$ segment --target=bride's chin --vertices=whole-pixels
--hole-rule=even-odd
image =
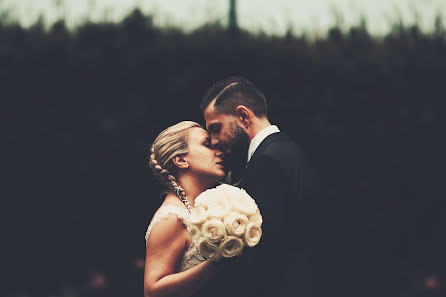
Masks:
[[[223,170],[219,170],[211,173],[209,171],[208,173],[201,176],[201,180],[207,188],[211,188],[216,186],[222,181],[223,181],[226,175],[224,171]]]
[[[225,171],[224,170],[220,170],[222,171],[218,173],[217,178],[220,180],[224,179],[226,175]]]
[[[214,187],[218,185],[221,181],[223,181],[225,177],[225,173],[223,172],[221,175],[220,173],[215,175],[212,180],[210,187]]]

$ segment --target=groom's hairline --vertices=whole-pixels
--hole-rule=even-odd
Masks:
[[[244,85],[244,81],[233,81],[220,90],[217,95],[214,96],[209,99],[208,95],[206,95],[200,107],[203,112],[207,109],[213,107],[213,112],[217,115],[221,114],[226,115],[235,115],[237,110],[228,110],[228,108],[225,108],[225,103],[227,98],[223,101],[220,102],[219,99],[225,92],[230,92],[230,89],[239,85]],[[267,112],[267,105],[266,100],[264,94],[253,85],[250,81],[245,78],[239,77],[245,80],[248,84],[248,86],[251,86],[256,94],[253,98],[252,106],[248,107],[257,117],[268,117]],[[255,112],[256,108],[255,105],[260,102],[254,102],[257,101],[256,96],[260,96],[261,99],[263,99],[264,108],[259,108],[263,110],[258,110]],[[243,97],[244,97],[244,94],[238,94]],[[211,89],[207,91],[211,94]],[[256,112],[260,112],[259,116]],[[228,101],[231,101],[230,97]],[[244,105],[243,103],[240,105]]]
[[[238,82],[234,82],[230,84],[229,84],[220,91],[210,102],[210,103],[214,102],[214,110],[215,108],[215,104],[220,96],[229,88],[238,84],[239,84]]]
[[[214,112],[216,114],[233,114],[230,112],[225,112],[222,110],[217,110],[218,106],[219,105],[216,105],[218,98],[229,88],[238,84],[240,83],[238,82],[233,82],[224,87],[217,95],[210,100],[209,101],[207,105],[203,110],[203,111],[213,104]]]

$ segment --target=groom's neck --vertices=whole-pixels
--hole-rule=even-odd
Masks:
[[[271,126],[271,124],[268,119],[269,118],[263,117],[265,118],[253,118],[251,122],[251,126],[249,130],[247,132],[250,138],[250,141],[260,132],[265,128],[269,126]]]

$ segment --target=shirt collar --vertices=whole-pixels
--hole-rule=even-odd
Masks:
[[[270,135],[274,133],[280,132],[279,128],[275,125],[270,125],[262,130],[251,140],[248,151],[248,156],[247,161],[249,162],[254,153],[263,140]]]

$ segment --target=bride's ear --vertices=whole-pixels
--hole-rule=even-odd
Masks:
[[[185,159],[185,155],[180,155],[173,158],[173,162],[178,168],[182,168],[184,169],[189,167],[188,161]]]

